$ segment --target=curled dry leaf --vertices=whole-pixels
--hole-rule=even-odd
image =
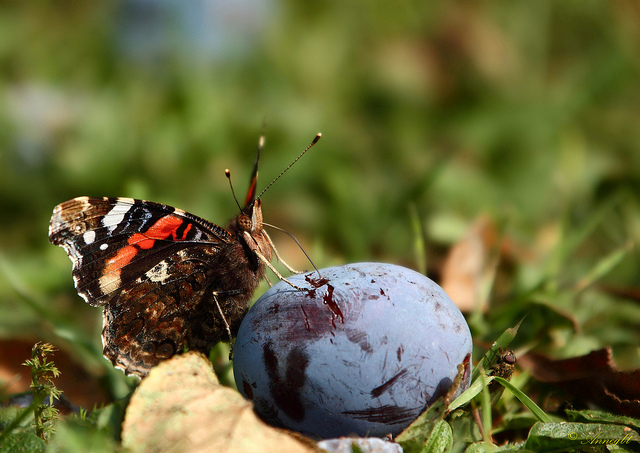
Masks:
[[[132,452],[152,451],[157,452],[257,452],[278,452],[291,453],[316,451],[312,446],[304,444],[287,433],[273,428],[258,419],[252,409],[252,405],[234,390],[220,385],[211,368],[211,363],[201,354],[192,352],[176,356],[153,368],[134,393],[127,409],[122,432],[122,444]]]
[[[603,348],[592,352],[586,355],[562,360],[555,360],[536,353],[529,353],[520,358],[518,362],[521,367],[530,371],[533,377],[541,382],[550,383],[573,395],[575,402],[583,404],[593,403],[607,410],[620,414],[636,418],[640,417],[640,369],[625,371],[618,370],[609,348]]]
[[[468,312],[476,308],[486,312],[488,307],[487,302],[482,293],[482,284],[485,279],[492,279],[497,263],[497,255],[493,252],[498,242],[498,232],[495,225],[488,216],[480,216],[472,225],[463,238],[458,241],[450,250],[442,268],[441,286],[462,312]]]

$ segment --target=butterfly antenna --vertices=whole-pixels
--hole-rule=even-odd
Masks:
[[[281,177],[300,159],[303,155],[317,143],[321,137],[321,133],[318,133],[313,140],[310,145],[309,145],[286,167],[277,177],[272,180],[270,184],[266,186],[258,196],[257,199],[260,199],[263,194]]]
[[[263,222],[262,221],[262,225],[269,227],[282,232],[286,234],[293,239],[300,249],[304,254],[319,276],[321,275],[318,269],[304,248],[294,235],[288,231],[274,225]]]
[[[229,169],[225,169],[225,175],[227,178],[228,179],[233,198],[240,211],[242,211],[242,209],[236,197],[235,193],[231,180],[231,176],[230,171]]]

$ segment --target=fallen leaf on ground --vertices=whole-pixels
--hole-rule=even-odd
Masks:
[[[531,372],[532,376],[539,381],[552,384],[573,395],[576,402],[585,403],[593,403],[605,409],[619,414],[637,418],[640,417],[640,370],[619,371],[614,361],[610,348],[604,348],[582,356],[559,360],[551,359],[540,354],[531,352],[519,358],[518,362],[519,366]]]
[[[254,414],[251,403],[245,400],[237,391],[219,384],[209,361],[201,354],[192,352],[176,356],[152,369],[133,394],[126,412],[122,433],[122,445],[133,452],[153,451],[158,452],[257,452],[273,452],[292,453],[318,451],[310,445],[306,445],[284,431],[268,426]]]
[[[441,286],[462,312],[468,312],[477,307],[483,312],[488,309],[487,299],[483,300],[482,287],[483,281],[487,278],[491,278],[497,263],[494,251],[498,242],[498,232],[496,226],[488,216],[480,216],[472,225],[463,238],[453,245],[447,256],[442,269]]]

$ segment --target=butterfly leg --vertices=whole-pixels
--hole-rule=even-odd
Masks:
[[[269,269],[281,280],[284,281],[294,288],[298,290],[304,290],[304,288],[299,287],[292,283],[281,274],[279,272],[261,253],[256,250],[254,250],[254,252],[262,262],[266,264]]]
[[[304,272],[305,271],[299,271],[294,269],[290,266],[282,259],[277,250],[273,242],[267,233],[264,229],[262,233],[267,240],[277,259],[286,267],[289,272],[296,274],[300,274]]]
[[[232,344],[232,336],[229,324],[224,314],[216,296],[218,295],[218,292],[214,291],[212,295],[215,302],[216,306],[225,325],[229,338],[230,344]]]

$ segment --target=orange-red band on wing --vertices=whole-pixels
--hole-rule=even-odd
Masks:
[[[138,253],[138,249],[135,247],[130,245],[121,249],[115,256],[108,260],[105,269],[105,274],[108,274],[112,272],[119,272],[120,269],[130,263],[135,256]]]
[[[137,233],[131,236],[127,242],[131,245],[135,245],[142,249],[148,249],[152,248],[156,240],[163,240],[171,236],[176,241],[180,241],[185,239],[188,232],[191,228],[191,224],[187,225],[181,238],[177,238],[177,231],[184,221],[177,217],[169,215],[161,218],[144,233]]]
[[[106,273],[117,271],[129,264],[140,249],[151,249],[154,245],[156,240],[163,240],[171,236],[174,241],[184,241],[192,226],[188,224],[180,238],[177,237],[177,230],[182,225],[183,220],[172,215],[168,215],[161,218],[155,223],[144,233],[137,233],[131,236],[128,240],[128,246],[121,249],[114,257],[107,261],[107,265],[105,269]]]

